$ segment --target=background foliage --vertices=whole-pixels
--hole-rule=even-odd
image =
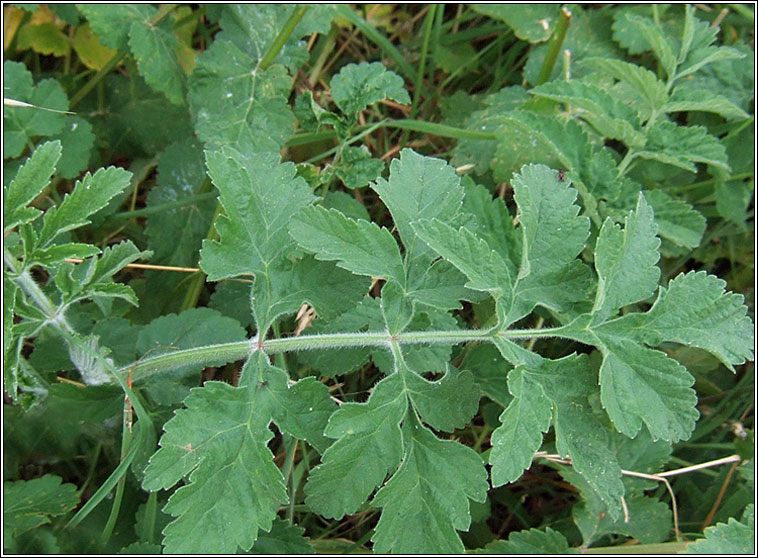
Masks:
[[[224,553],[401,552],[572,553],[621,547],[628,552],[753,552],[754,132],[754,11],[747,5],[269,5],[6,5],[4,9],[3,353],[4,357],[4,551],[19,553]],[[735,455],[721,465],[663,478],[659,473]]]

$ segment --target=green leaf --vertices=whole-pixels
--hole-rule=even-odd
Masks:
[[[236,320],[223,316],[216,311],[209,308],[193,308],[177,314],[169,314],[158,317],[143,327],[139,334],[136,346],[137,352],[141,355],[153,357],[174,351],[193,348],[199,346],[236,342],[247,338],[246,332]],[[199,372],[203,367],[186,367],[182,369],[184,374],[194,371]],[[226,360],[220,359],[212,366],[219,366],[226,364]]]
[[[536,4],[519,6],[498,4],[471,4],[470,7],[477,12],[506,22],[511,27],[518,38],[533,43],[545,41],[552,35],[560,18],[560,6],[549,4]]]
[[[322,454],[331,443],[324,434],[324,430],[330,417],[337,409],[335,402],[331,400],[327,387],[314,377],[307,377],[289,386],[287,384],[287,376],[283,371],[276,369],[278,377],[276,381],[268,380],[272,393],[278,400],[279,405],[274,412],[274,419],[280,429],[294,437],[308,442]]]
[[[129,46],[138,64],[139,70],[148,85],[161,92],[174,104],[185,104],[186,77],[177,57],[177,52],[180,44],[174,33],[174,25],[171,18],[166,18],[157,25],[152,25],[145,21],[136,21],[132,23],[129,33]]]
[[[274,153],[242,153],[228,146],[219,151],[207,152],[206,157],[209,173],[220,193],[219,199],[227,214],[218,218],[216,226],[221,241],[203,241],[200,266],[212,281],[240,275],[265,274],[268,266],[282,258],[294,243],[289,237],[287,228],[292,216],[314,199],[304,179],[297,177],[295,165],[291,163],[279,164],[279,155]]]
[[[484,98],[482,102],[487,106],[480,110],[472,109],[472,113],[465,118],[465,128],[472,131],[493,134],[504,122],[505,118],[509,113],[525,103],[530,98],[527,92],[522,86],[509,86]],[[457,141],[453,151],[451,163],[457,167],[467,164],[474,164],[474,173],[481,175],[489,169],[497,144],[494,139],[461,139]],[[460,102],[454,95],[450,98],[451,110],[461,110],[465,107],[477,107],[475,99],[465,96]],[[461,125],[454,121],[450,124]]]
[[[624,487],[621,481],[621,469],[610,447],[609,429],[593,411],[589,396],[597,391],[597,377],[586,356],[573,354],[557,360],[545,359],[497,335],[492,341],[504,357],[516,366],[522,365],[521,373],[541,386],[544,394],[553,402],[553,422],[555,430],[557,451],[564,456],[571,456],[573,466],[593,488],[608,507],[608,511],[614,518],[619,517],[621,510],[620,500],[624,493]],[[538,421],[530,421],[529,425],[532,429],[531,437],[535,440],[538,435]],[[513,464],[504,459],[494,463],[512,468]],[[504,478],[505,474],[493,469],[493,478]],[[512,427],[504,423],[498,428],[505,432]]]
[[[367,403],[344,403],[330,418],[324,434],[337,440],[323,454],[322,463],[311,470],[305,487],[306,505],[324,517],[338,519],[347,514],[354,513],[374,489],[382,483],[388,473],[392,472],[401,460],[403,452],[400,424],[406,412],[407,404],[400,374],[395,374],[385,378],[376,384]]]
[[[579,549],[570,548],[565,538],[561,533],[546,526],[545,530],[531,529],[511,533],[507,541],[499,540],[490,543],[482,549],[475,550],[474,554],[510,554],[514,555],[527,554],[579,554]]]
[[[638,198],[636,209],[625,218],[625,227],[623,231],[608,218],[604,222],[599,234],[595,251],[595,264],[598,274],[598,290],[593,312],[603,319],[613,314],[623,306],[643,300],[651,295],[657,287],[661,271],[656,265],[659,258],[658,248],[661,241],[656,237],[657,229],[652,210],[641,193]]]
[[[390,165],[389,181],[380,177],[372,186],[391,213],[406,251],[406,261],[430,251],[417,237],[410,224],[421,219],[429,219],[436,218],[443,222],[449,222],[458,214],[464,194],[463,190],[460,186],[460,178],[450,166],[440,159],[422,156],[409,149],[402,149],[399,159],[394,159]]]
[[[513,398],[509,391],[506,379],[512,367],[504,361],[497,349],[492,344],[481,344],[471,348],[466,354],[463,361],[460,365],[460,369],[470,371],[473,375],[475,381],[480,387],[482,394],[503,407],[507,407]]]
[[[122,4],[106,5],[82,4],[77,7],[87,20],[102,44],[115,50],[126,49],[129,38],[129,34],[132,28],[132,24],[136,22],[148,22],[158,10],[151,5],[141,4]]]
[[[647,120],[650,116],[660,110],[667,102],[669,97],[664,83],[658,79],[654,73],[638,65],[620,60],[605,58],[592,57],[582,60],[583,64],[609,75],[626,85],[638,96],[646,110],[642,120]]]
[[[231,147],[256,151],[278,151],[294,131],[294,117],[287,103],[286,96],[289,92],[290,80],[284,68],[276,64],[266,69],[255,68],[259,60],[228,41],[217,39],[208,49],[197,57],[197,64],[189,80],[189,104],[194,118],[198,137],[211,148]]]
[[[68,100],[59,82],[54,79],[44,79],[34,86],[32,75],[23,64],[7,60],[3,64],[4,98],[31,104],[36,107],[24,107],[4,106],[3,115],[4,124],[3,137],[3,158],[15,158],[22,154],[27,145],[32,144],[35,137],[42,136],[52,136],[62,131],[67,116],[55,111],[66,111],[68,107]],[[55,109],[53,111],[42,109]]]
[[[404,458],[401,466],[386,485],[381,488],[374,499],[373,504],[384,508],[373,537],[375,553],[420,553],[443,554],[464,552],[464,547],[455,530],[468,530],[470,523],[469,499],[484,503],[488,486],[486,472],[479,456],[471,449],[455,441],[437,439],[412,413],[403,426]]]
[[[358,274],[394,280],[401,285],[405,284],[405,274],[402,258],[396,242],[390,232],[369,221],[350,219],[337,210],[315,206],[304,209],[294,217],[290,225],[290,234],[303,248],[314,253],[319,260],[336,260],[338,266]]]
[[[129,240],[107,247],[100,257],[89,258],[80,264],[65,263],[58,272],[55,278],[56,285],[63,294],[64,301],[69,304],[76,300],[89,297],[97,294],[106,294],[102,291],[97,293],[95,289],[114,287],[125,290],[120,291],[132,304],[137,305],[136,299],[130,288],[124,285],[116,285],[110,282],[113,275],[129,264],[143,257],[149,256],[150,252],[140,252],[132,242]],[[56,247],[56,246],[45,252],[49,253],[56,248],[64,249],[73,245],[66,244]],[[114,292],[117,297],[119,293]]]
[[[68,180],[76,177],[89,166],[90,158],[95,142],[95,138],[92,125],[86,120],[78,116],[68,116],[62,130],[56,137],[61,141],[63,148],[62,156],[58,164],[58,175]]]
[[[201,241],[207,236],[217,202],[213,200],[195,201],[194,196],[203,193],[206,176],[203,151],[200,143],[194,138],[189,138],[180,142],[174,143],[161,153],[158,165],[157,185],[150,189],[147,201],[147,207],[153,207],[172,202],[185,202],[179,207],[166,208],[154,215],[148,215],[145,231],[150,241],[149,247],[154,252],[153,263],[183,267],[196,267]],[[163,283],[167,279],[162,275]]]
[[[650,345],[658,345],[664,342],[675,342],[704,349],[714,355],[728,368],[754,358],[753,351],[754,329],[750,318],[746,315],[747,309],[742,295],[725,291],[726,282],[712,275],[692,271],[673,278],[667,288],[661,287],[653,307],[645,314],[633,314],[616,321],[616,325],[608,324],[608,328],[629,329],[628,334]]]
[[[15,537],[38,526],[51,522],[50,517],[62,515],[74,509],[79,503],[76,486],[68,483],[62,484],[62,479],[56,475],[48,474],[40,478],[25,481],[21,480],[13,482],[5,481],[3,487],[3,528],[7,537]]]
[[[497,197],[493,198],[492,193],[487,189],[464,179],[465,189],[465,196],[463,204],[463,211],[470,213],[475,221],[467,225],[494,250],[499,253],[505,262],[512,277],[516,275],[521,262],[522,240],[522,234],[515,229],[514,220],[502,199]]]
[[[662,238],[669,240],[677,245],[693,249],[699,246],[706,227],[706,219],[690,205],[682,201],[674,199],[661,190],[649,190],[645,192],[645,197],[654,211],[655,219],[658,229],[658,235]]]
[[[557,172],[542,165],[530,165],[522,168],[513,180],[514,196],[519,207],[519,221],[522,234],[522,258],[514,295],[514,309],[509,317],[511,323],[527,314],[538,304],[564,312],[572,303],[585,299],[590,286],[589,271],[582,263],[575,260],[584,247],[589,234],[590,222],[586,216],[578,216],[579,208],[575,203],[577,192],[566,182],[558,179]],[[566,288],[567,283],[572,285],[571,289]]]
[[[633,14],[627,14],[627,21],[631,23],[640,35],[647,43],[648,48],[653,51],[669,78],[673,77],[676,68],[677,60],[672,47],[659,24],[655,22],[650,18],[638,16]]]
[[[751,503],[745,519],[738,521],[734,518],[730,518],[727,523],[719,523],[706,529],[704,538],[688,544],[685,550],[684,554],[745,554],[750,555],[755,552],[754,522],[753,507]]]
[[[477,412],[479,403],[479,392],[469,371],[461,371],[449,366],[443,377],[435,381],[429,381],[409,369],[402,362],[404,376],[406,383],[405,389],[414,407],[422,420],[433,428],[447,432],[452,432],[457,428],[462,428],[466,426]]]
[[[698,111],[715,113],[727,120],[742,120],[750,117],[745,111],[723,96],[685,82],[676,87],[670,100],[663,107],[665,113]]]
[[[281,554],[294,556],[315,553],[313,546],[309,543],[309,539],[303,535],[305,529],[281,519],[276,518],[273,523],[270,532],[260,532],[259,537],[249,554],[263,554],[268,555]]]
[[[352,118],[356,118],[358,113],[370,105],[388,98],[403,104],[411,103],[409,94],[404,87],[404,81],[399,75],[387,69],[379,62],[368,63],[363,62],[359,64],[347,64],[332,79],[330,83],[332,99],[343,113]]]
[[[280,315],[297,311],[304,301],[310,303],[319,315],[329,319],[352,307],[359,302],[370,286],[370,280],[343,270],[328,262],[320,262],[310,257],[306,257],[296,262],[273,266],[268,269],[267,281],[254,282],[251,302],[257,325],[264,330]]]
[[[413,229],[423,241],[446,260],[451,263],[469,278],[467,288],[488,292],[497,300],[501,300],[506,311],[512,299],[512,281],[506,264],[498,253],[491,249],[485,241],[478,238],[466,228],[456,229],[436,219],[431,220],[422,220],[412,223]]]
[[[203,387],[193,389],[185,404],[165,426],[160,449],[151,457],[143,482],[144,489],[152,491],[168,488],[185,478],[186,484],[174,492],[164,510],[177,518],[164,529],[164,552],[175,553],[217,552],[232,553],[239,547],[249,551],[257,538],[259,530],[269,531],[280,504],[287,501],[282,473],[273,462],[273,455],[266,445],[274,433],[268,428],[277,402],[264,370],[264,377],[245,386],[236,388],[222,382],[206,382]],[[259,366],[257,354],[246,363],[243,375]]]
[[[605,332],[600,337],[606,348],[600,373],[601,400],[616,428],[621,432],[632,438],[636,436],[644,422],[654,440],[661,439],[674,442],[689,438],[699,414],[696,408],[697,396],[693,389],[694,379],[688,371],[676,361],[668,357],[662,352],[642,347],[636,343],[613,338]]]
[[[395,335],[403,331],[410,323],[414,315],[415,307],[414,301],[409,297],[401,285],[394,281],[390,280],[383,285],[381,293],[380,307],[387,331],[390,335]]]
[[[628,514],[628,522],[624,516],[615,519],[605,512],[607,507],[584,479],[569,467],[559,467],[560,475],[579,490],[582,500],[573,507],[572,517],[582,534],[584,545],[589,545],[610,534],[621,534],[638,539],[643,544],[652,544],[667,541],[673,526],[671,508],[664,502],[641,495],[629,495],[625,496]]]
[[[39,195],[47,186],[61,156],[61,141],[51,141],[43,144],[37,148],[19,170],[7,189],[4,189],[3,210],[4,230],[6,234],[19,224],[28,222],[37,218],[42,212],[34,208],[25,207]]]
[[[365,146],[356,147],[348,146],[342,151],[342,157],[339,161],[335,171],[337,175],[342,181],[345,186],[350,189],[361,188],[380,177],[384,169],[385,165],[383,161],[371,157],[370,153]]]
[[[492,482],[495,487],[517,480],[522,474],[524,470],[530,467],[535,453],[542,446],[543,435],[549,429],[552,412],[552,401],[546,397],[540,384],[532,379],[529,374],[524,374],[522,368],[517,368],[508,373],[508,387],[513,399],[500,416],[501,425],[493,431],[491,438],[492,448],[489,461],[492,466]]]
[[[90,223],[88,218],[97,211],[102,208],[115,196],[127,188],[131,178],[131,173],[117,167],[110,167],[97,170],[94,175],[87,173],[81,180],[77,182],[72,192],[66,195],[60,205],[49,209],[43,219],[43,225],[37,245],[42,248],[47,248],[55,238],[62,233]]]
[[[530,90],[531,94],[568,105],[569,110],[592,125],[601,136],[622,141],[628,146],[637,147],[644,145],[644,136],[640,130],[640,121],[637,113],[619,100],[610,92],[595,85],[578,81],[560,82],[556,81],[543,84]]]
[[[717,138],[709,134],[705,128],[700,126],[678,126],[672,122],[658,120],[647,132],[647,141],[643,150],[636,152],[637,157],[653,160],[687,170],[691,172],[696,172],[695,162],[705,163],[729,171],[729,167],[724,146]]]
[[[221,9],[219,22],[223,30],[217,39],[233,42],[242,52],[254,55],[254,67],[271,46],[290,17],[301,6],[282,4],[226,4]],[[308,5],[307,10],[295,27],[287,41],[274,58],[274,63],[283,65],[293,73],[307,60],[308,52],[305,42],[300,38],[317,33],[328,33],[335,8],[329,5],[315,5]]]

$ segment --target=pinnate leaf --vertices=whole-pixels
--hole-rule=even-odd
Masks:
[[[495,429],[491,437],[492,449],[490,455],[490,462],[493,466],[492,473],[493,486],[498,486],[517,480],[531,464],[535,453],[542,444],[543,434],[549,429],[552,412],[552,402],[545,395],[540,384],[534,381],[528,374],[524,374],[520,368],[516,368],[508,375],[508,390],[514,398],[500,416],[501,426]]]
[[[652,210],[641,193],[638,198],[637,207],[625,219],[625,227],[623,231],[608,218],[604,222],[599,234],[595,251],[595,263],[599,280],[594,312],[604,319],[623,306],[637,302],[650,296],[657,287],[660,271],[656,265],[659,258],[658,248],[661,241],[656,237],[657,229]]]
[[[65,196],[59,207],[49,208],[43,219],[43,226],[39,236],[38,245],[43,248],[47,247],[58,235],[66,231],[74,229],[90,223],[88,218],[97,211],[102,208],[115,196],[124,190],[129,184],[131,173],[118,167],[100,168],[94,175],[87,173],[75,186],[73,191]]]
[[[324,453],[321,464],[311,470],[305,487],[306,503],[312,509],[327,518],[340,518],[346,514],[354,513],[370,494],[400,462],[403,452],[400,424],[406,412],[407,404],[400,375],[395,373],[376,384],[367,403],[345,403],[331,416],[324,434],[337,440]]]
[[[404,456],[402,465],[386,485],[379,490],[373,503],[384,508],[373,537],[375,553],[423,553],[442,554],[463,552],[464,547],[455,530],[467,530],[470,524],[469,499],[481,502],[485,500],[488,486],[485,470],[479,456],[471,449],[455,441],[438,439],[412,415],[403,424]]]
[[[295,177],[296,169],[293,163],[279,164],[279,156],[274,153],[242,153],[230,147],[226,147],[219,151],[207,152],[206,157],[210,175],[220,192],[220,201],[227,215],[219,218],[216,225],[221,241],[204,241],[201,253],[201,266],[211,280],[266,272],[267,267],[285,254],[294,243],[288,235],[287,226],[292,215],[315,199],[303,178]]]
[[[303,248],[314,253],[319,260],[336,260],[339,266],[358,274],[394,280],[400,284],[405,284],[405,275],[402,258],[397,244],[389,231],[365,220],[354,220],[345,216],[336,209],[328,210],[322,207],[309,207],[300,212],[293,220],[290,226],[290,234]]]
[[[443,222],[450,222],[458,213],[465,193],[460,186],[460,178],[453,168],[440,159],[422,156],[409,149],[401,150],[399,159],[394,159],[390,165],[389,181],[380,177],[372,186],[391,213],[407,254],[416,257],[420,254],[432,252],[418,240],[411,226],[412,221],[436,218]]]
[[[29,203],[47,187],[61,155],[61,141],[51,141],[43,144],[37,148],[19,170],[4,193],[3,207],[4,229],[6,233],[19,224],[31,221],[42,213],[38,209],[25,207]]]
[[[626,330],[628,335],[653,346],[666,342],[674,342],[698,347],[711,353],[729,368],[753,358],[754,330],[742,295],[725,291],[726,282],[703,271],[677,275],[666,287],[661,287],[656,302],[646,314],[631,314],[620,319],[610,326]]]
[[[632,342],[613,339],[609,336],[603,336],[602,340],[609,351],[604,357],[600,373],[601,399],[611,419],[618,430],[630,437],[635,437],[644,421],[654,440],[661,439],[674,442],[688,438],[694,427],[699,414],[695,406],[697,402],[696,393],[691,389],[694,379],[684,367],[661,352],[643,347]]]

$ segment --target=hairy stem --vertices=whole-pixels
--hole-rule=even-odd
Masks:
[[[145,359],[120,369],[118,373],[123,374],[131,370],[133,381],[139,383],[158,373],[189,365],[199,366],[217,364],[221,362],[231,362],[248,358],[251,354],[259,350],[271,355],[294,351],[365,347],[377,347],[390,349],[393,343],[400,345],[417,344],[455,344],[476,341],[493,342],[496,336],[503,338],[518,339],[560,336],[563,328],[543,328],[498,331],[490,330],[448,330],[403,332],[393,336],[385,331],[319,334],[259,341],[257,337],[244,341],[191,348]]]

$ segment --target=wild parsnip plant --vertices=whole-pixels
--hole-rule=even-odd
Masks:
[[[753,307],[753,251],[753,64],[752,9],[738,4],[722,13],[706,6],[410,5],[82,5],[5,6],[9,26],[4,66],[3,329],[5,403],[4,550],[19,553],[288,553],[372,551],[376,553],[574,553],[591,547],[624,547],[628,552],[753,552]]]

